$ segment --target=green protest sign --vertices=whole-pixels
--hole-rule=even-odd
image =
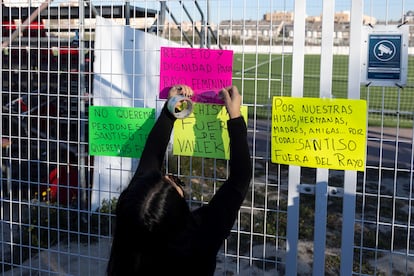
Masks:
[[[135,108],[125,107],[103,106],[89,106],[89,154],[97,156],[114,156],[140,158],[148,135],[155,123],[155,109],[151,108]]]

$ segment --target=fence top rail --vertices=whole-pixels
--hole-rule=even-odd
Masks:
[[[154,17],[159,13],[156,10],[137,7],[130,5],[128,7],[125,5],[98,5],[93,7],[100,16],[107,18],[124,18],[126,14],[126,10],[129,9],[130,16],[131,18],[140,17]],[[40,19],[68,19],[79,18],[79,7],[75,6],[67,7],[51,6],[40,13]],[[22,7],[7,7],[3,5],[2,8],[2,14],[3,20],[9,20],[26,18],[36,10],[36,7]],[[90,6],[85,6],[85,18],[91,18],[95,17],[93,10]]]

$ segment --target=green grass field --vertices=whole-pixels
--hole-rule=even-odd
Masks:
[[[291,96],[291,88],[292,55],[288,54],[284,55],[274,54],[234,54],[233,81],[243,92],[244,96],[244,104],[249,105],[249,118],[265,118],[269,115],[271,110],[270,106],[272,101],[272,96]],[[369,125],[376,125],[409,127],[413,127],[414,101],[414,56],[410,56],[408,63],[408,73],[407,86],[402,89],[395,87],[369,87],[361,86],[361,98],[367,100],[369,112]],[[303,93],[304,97],[318,97],[320,89],[320,55],[306,55],[304,67],[304,89]],[[348,72],[348,56],[340,55],[335,55],[333,61],[332,94],[334,98],[347,98]]]

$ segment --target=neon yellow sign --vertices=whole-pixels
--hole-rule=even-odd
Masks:
[[[174,129],[174,133],[173,154],[177,155],[224,159],[228,160],[230,156],[229,149],[229,138],[227,130],[227,121],[229,117],[224,105],[196,103],[192,114],[188,117],[184,119],[180,119],[175,122]],[[241,112],[247,124],[247,106],[241,106]]]
[[[272,120],[271,159],[273,163],[318,168],[364,171],[366,160],[366,139],[367,113],[366,100],[338,99],[300,98],[282,97],[274,97],[272,105]]]

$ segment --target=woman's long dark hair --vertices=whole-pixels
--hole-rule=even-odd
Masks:
[[[107,269],[108,276],[146,275],[144,272],[150,270],[153,265],[162,265],[162,254],[159,254],[167,247],[169,242],[185,223],[188,216],[189,210],[188,206],[184,198],[180,196],[175,187],[162,179],[160,172],[151,174],[133,179],[128,187],[121,194],[118,200],[116,212],[116,220],[110,257]]]

